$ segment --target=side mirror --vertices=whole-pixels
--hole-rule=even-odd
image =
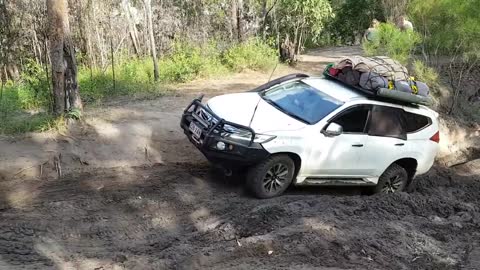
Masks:
[[[343,132],[343,128],[341,125],[334,123],[330,123],[323,133],[327,136],[332,137],[338,136],[342,134]]]

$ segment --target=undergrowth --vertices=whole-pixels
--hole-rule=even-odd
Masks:
[[[382,55],[388,56],[396,60],[405,65],[407,64],[410,57],[416,46],[421,40],[420,35],[414,31],[403,31],[399,29],[392,23],[381,23],[376,31],[372,41],[367,41],[362,44],[364,52],[367,56]]]
[[[78,79],[81,97],[85,105],[102,103],[116,97],[126,96],[148,98],[164,95],[170,91],[168,85],[187,82],[195,79],[222,75],[247,69],[266,71],[272,68],[278,62],[277,51],[256,38],[223,50],[215,41],[200,46],[181,41],[176,42],[171,51],[159,59],[159,82],[154,82],[153,63],[150,57],[138,58],[130,58],[121,53],[115,56],[115,69],[110,66],[92,68],[85,66],[80,66],[78,70]],[[20,80],[15,82],[9,81],[1,85],[0,100],[0,134],[11,134],[38,131],[43,131],[62,126],[62,119],[53,117],[50,113],[52,102],[50,82],[45,69],[34,61],[27,61]],[[112,78],[115,72],[115,84]]]

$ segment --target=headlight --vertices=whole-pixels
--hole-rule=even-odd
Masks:
[[[229,125],[224,125],[224,130],[227,131],[222,134],[223,137],[246,142],[250,142],[252,135],[253,134],[249,131],[244,129],[240,129]],[[256,134],[254,140],[254,142],[259,143],[265,143],[270,141],[276,138],[276,136],[261,134]]]

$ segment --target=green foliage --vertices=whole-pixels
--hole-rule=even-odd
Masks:
[[[153,64],[150,58],[138,59],[129,59],[124,58],[115,65],[115,87],[113,81],[113,72],[111,67],[104,71],[98,68],[91,69],[85,66],[80,67],[78,77],[81,97],[84,103],[99,103],[121,96],[146,96],[151,95],[156,96],[161,95],[166,93],[167,89],[160,84],[154,83],[153,76]]]
[[[13,106],[27,110],[34,110],[40,108],[48,108],[51,104],[49,84],[45,70],[39,64],[32,60],[27,60],[25,66],[21,81],[17,82],[8,82],[6,86],[5,93],[6,97],[5,98],[10,100],[8,103]]]
[[[32,115],[22,113],[18,114],[16,115],[9,115],[9,117],[0,117],[0,134],[16,134],[30,132],[42,132],[52,130],[59,130],[64,128],[65,124],[63,118],[54,118],[51,114],[45,113],[40,113]]]
[[[154,82],[153,75],[153,64],[151,58],[147,57],[139,59],[126,57],[120,54],[115,57],[115,88],[113,82],[113,71],[110,65],[105,69],[80,66],[78,72],[78,77],[80,92],[83,102],[87,104],[102,102],[120,96],[139,97],[154,97],[166,94],[170,90],[164,85],[189,81],[199,77],[207,77],[245,69],[266,70],[273,67],[278,62],[276,51],[263,42],[253,39],[241,44],[236,45],[223,52],[215,41],[201,46],[195,46],[183,41],[177,41],[171,53],[162,58],[159,62],[160,74],[160,82]],[[61,127],[63,118],[55,118],[49,114],[51,103],[51,97],[49,83],[47,76],[43,68],[33,61],[28,61],[21,76],[23,80],[16,82],[10,81],[6,83],[0,96],[0,133],[8,134],[35,131],[43,131]],[[68,118],[78,119],[82,116],[79,111],[72,110],[66,114]]]
[[[239,44],[229,49],[224,55],[224,62],[228,68],[234,71],[241,71],[246,69],[257,70],[265,71],[272,68],[278,61],[277,51],[273,49],[265,43],[257,39],[253,39],[243,43]]]
[[[409,58],[416,45],[422,40],[416,31],[402,31],[393,24],[389,23],[381,23],[372,41],[367,41],[363,43],[363,48],[367,56],[378,55],[386,55],[398,61],[403,64],[407,64]]]
[[[159,60],[160,81],[155,84],[153,76],[153,64],[151,58],[131,59],[119,56],[116,62],[115,71],[116,83],[114,90],[113,85],[113,74],[111,67],[104,71],[97,69],[92,70],[84,66],[79,69],[79,76],[80,90],[83,101],[87,103],[100,102],[116,96],[155,95],[163,95],[166,91],[165,84],[186,82],[199,77],[207,77],[226,73],[232,70],[236,71],[246,68],[263,70],[274,65],[277,60],[275,51],[260,41],[249,41],[244,44],[234,46],[223,55],[216,42],[210,42],[202,46],[194,46],[182,41],[177,41],[171,53]]]
[[[82,116],[82,111],[80,109],[76,108],[75,108],[71,110],[66,114],[66,117],[72,119],[76,120],[80,120]]]
[[[439,75],[436,71],[436,70],[430,67],[426,66],[423,62],[419,60],[415,60],[413,63],[413,74],[416,78],[417,80],[425,82],[428,84],[436,84],[438,83]]]
[[[293,41],[293,42],[302,46],[306,41],[315,43],[319,41],[320,35],[325,26],[326,22],[334,16],[329,0],[280,0],[277,5],[277,9],[279,21],[278,23],[279,30],[282,37],[289,36]]]
[[[440,86],[439,75],[436,70],[426,65],[421,61],[416,59],[413,63],[411,73],[415,78],[416,80],[424,82],[428,85],[429,85],[431,94],[435,97],[439,97],[439,88]]]
[[[374,18],[380,21],[385,21],[385,16],[380,1],[374,0],[347,0],[345,1],[332,1],[332,5],[335,16],[333,19],[328,22],[325,30],[322,34],[322,42],[327,45],[339,43],[343,44],[347,43],[354,44],[357,38],[362,36],[365,31],[369,28]]]
[[[166,82],[185,82],[194,79],[199,76],[206,77],[226,72],[226,70],[221,64],[221,55],[216,43],[211,42],[203,46],[193,46],[185,42],[177,42],[174,47],[174,50],[172,54],[162,59],[159,64],[160,68],[160,80]]]
[[[453,0],[412,0],[409,6],[409,13],[420,33],[425,33],[424,42],[424,47],[426,52],[432,54],[451,55],[461,53],[467,56],[480,56],[480,14],[479,10],[480,4],[480,0],[459,1]]]

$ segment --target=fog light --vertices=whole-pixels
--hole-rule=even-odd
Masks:
[[[224,151],[226,148],[226,146],[224,142],[219,142],[216,144],[216,148],[219,150]]]

